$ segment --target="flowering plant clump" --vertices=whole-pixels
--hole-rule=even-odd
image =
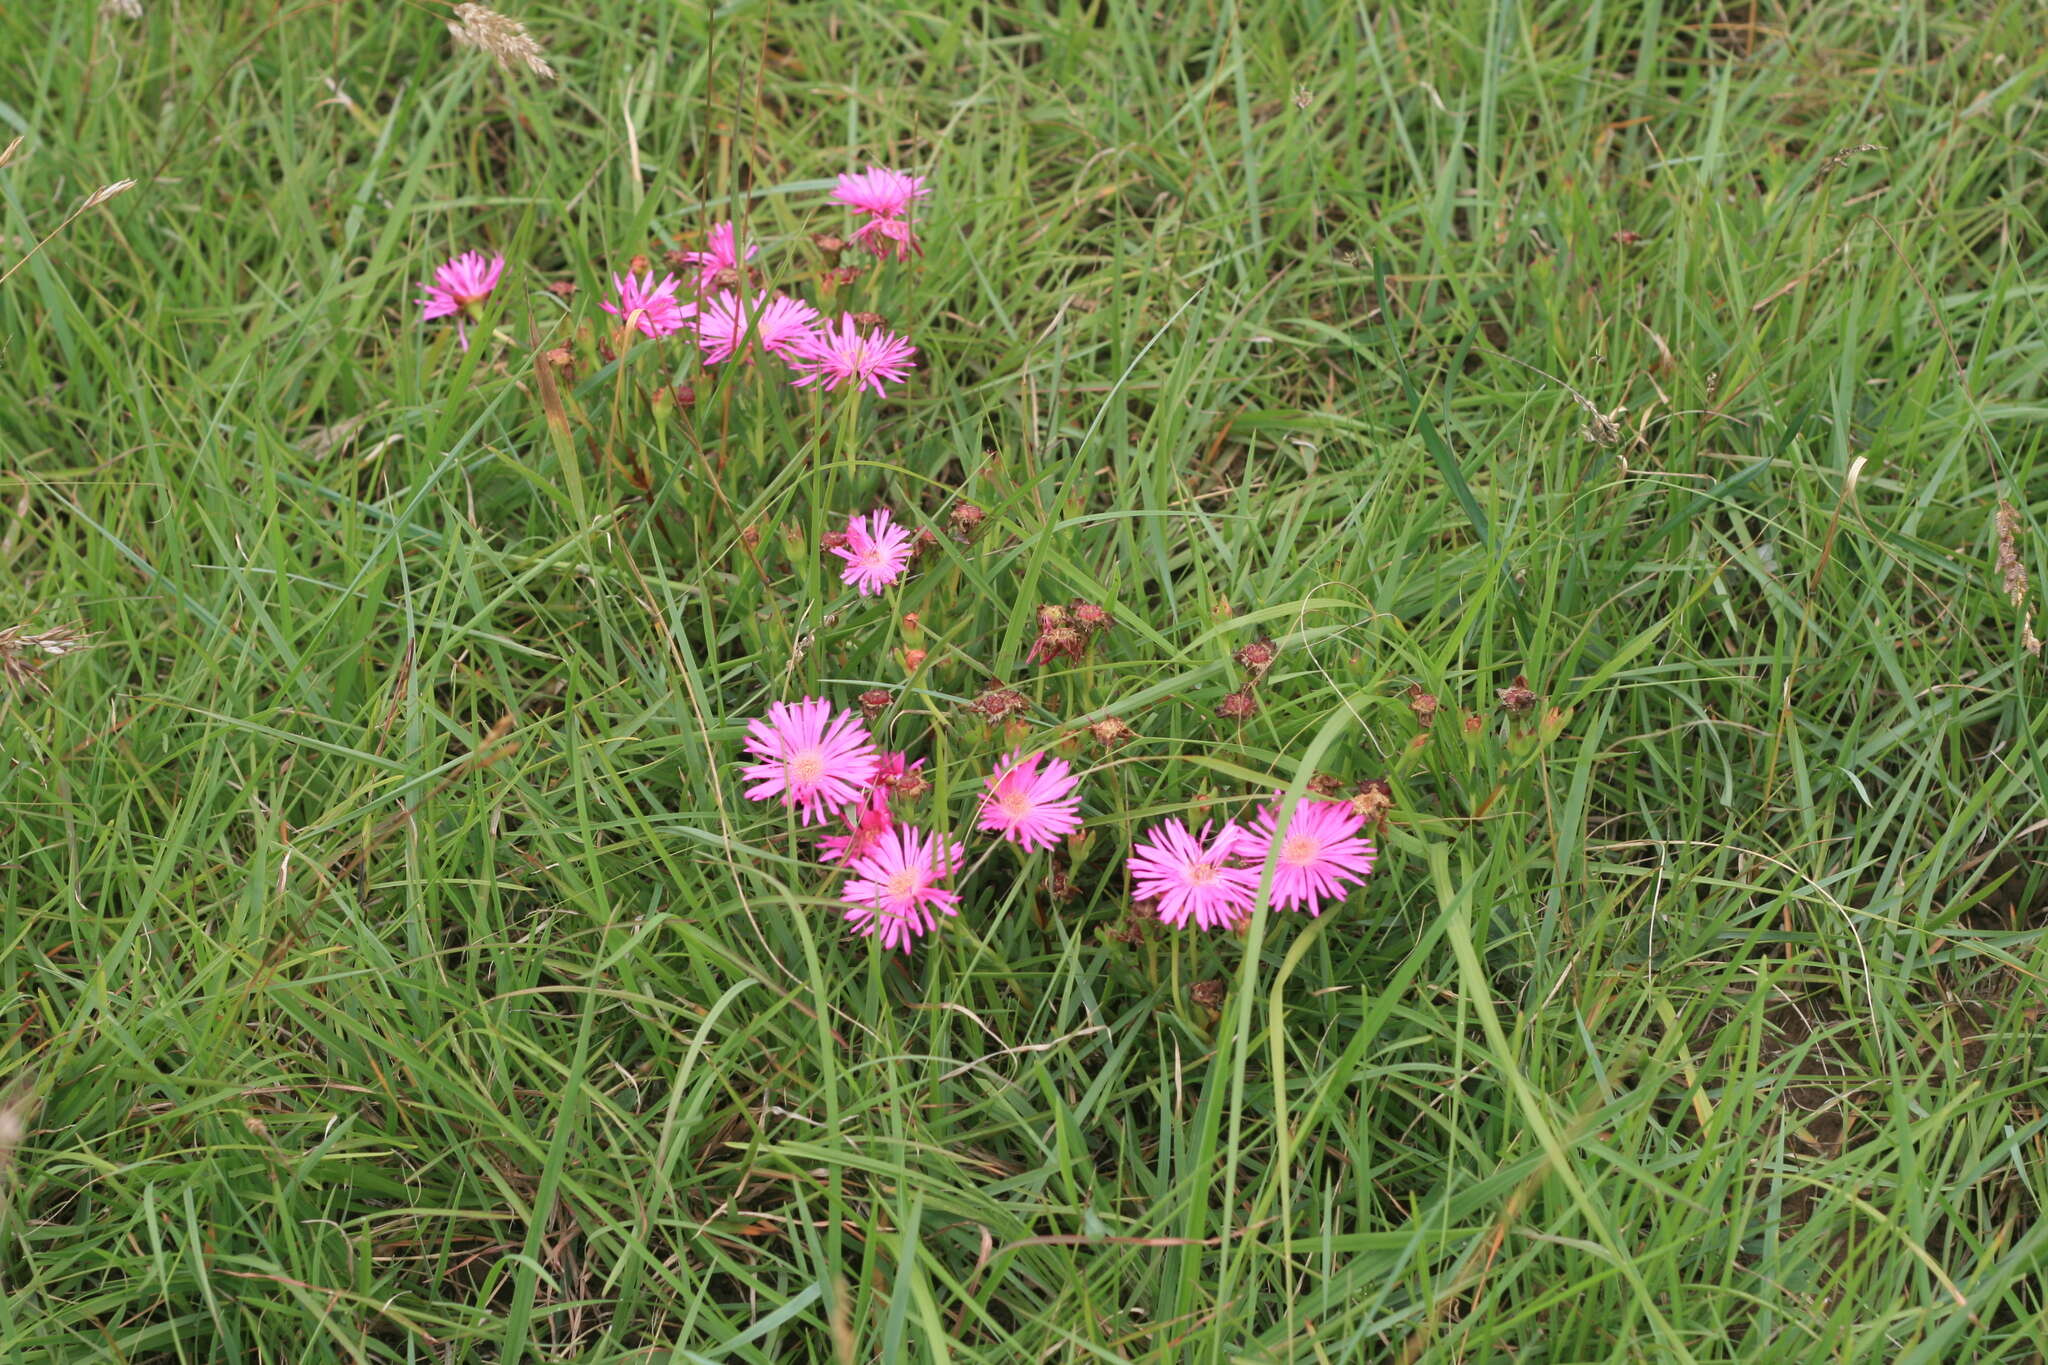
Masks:
[[[1014,520],[909,472],[892,508],[858,485],[862,465],[903,468],[902,446],[876,440],[865,396],[887,399],[918,376],[921,357],[908,332],[871,309],[880,282],[923,253],[916,214],[933,196],[925,177],[873,165],[839,176],[826,201],[851,214],[852,225],[806,236],[813,263],[799,272],[733,220],[708,223],[700,241],[674,240],[660,267],[632,254],[588,310],[573,280],[548,282],[549,306],[584,314],[569,336],[536,343],[536,385],[557,457],[624,471],[640,496],[618,515],[676,508],[659,494],[657,477],[717,479],[736,454],[808,506],[810,519],[784,522],[781,539],[803,582],[773,640],[790,651],[791,671],[815,650],[842,668],[857,661],[818,642],[825,631],[852,620],[889,637],[877,656],[903,672],[900,686],[855,685],[849,707],[821,695],[773,702],[745,724],[736,765],[745,799],[773,808],[852,934],[905,954],[963,913],[971,878],[991,857],[1012,868],[1010,886],[1064,909],[1119,874],[1108,831],[1119,830],[1126,901],[1109,941],[1138,942],[1146,925],[1199,932],[1244,930],[1261,906],[1316,916],[1341,903],[1370,875],[1393,797],[1385,783],[1346,790],[1320,774],[1296,803],[1249,792],[1199,825],[1169,815],[1134,831],[1090,789],[1128,790],[1119,770],[1146,760],[1138,729],[1105,706],[1076,705],[1112,674],[1117,643],[1152,632],[1095,595],[1020,602],[1034,631],[1011,630],[1000,669],[986,668],[958,705],[974,717],[927,759],[887,747],[874,729],[928,716],[943,673],[967,660],[942,595],[989,581],[960,575],[963,560],[992,561],[1015,552]],[[468,250],[436,267],[419,300],[423,321],[454,318],[461,346],[508,269],[505,257]],[[1242,738],[1262,715],[1261,693],[1287,678],[1278,645],[1263,635],[1237,649],[1235,688],[1200,703]],[[704,527],[765,578],[763,526],[750,511],[735,525]],[[746,425],[761,395],[777,393],[831,420]],[[584,400],[644,403],[648,420],[584,421]],[[788,477],[765,461],[767,428],[799,432]],[[1518,679],[1501,704],[1523,718],[1540,699]],[[717,430],[694,414],[700,384],[719,394]],[[852,593],[810,615],[823,573]],[[776,618],[773,610],[738,615],[739,631]],[[582,515],[592,511],[579,483],[567,500]],[[687,443],[666,436],[677,421],[691,423]],[[867,266],[843,263],[848,247],[873,258]],[[963,742],[970,770],[948,772]],[[716,505],[747,506],[753,492]],[[886,612],[866,601],[888,594]]]
[[[654,342],[681,335],[694,342],[706,367],[772,357],[782,362],[791,385],[826,392],[849,388],[887,397],[891,387],[904,385],[917,365],[918,347],[872,312],[840,312],[827,316],[817,304],[784,289],[762,288],[761,245],[745,238],[739,225],[724,220],[709,227],[702,249],[670,251],[667,259],[677,270],[659,276],[637,256],[626,271],[610,273],[611,291],[598,308]],[[859,221],[850,238],[881,261],[903,262],[923,253],[909,217],[912,204],[932,194],[926,178],[872,165],[861,173],[840,175],[830,200],[852,210]],[[455,316],[461,345],[468,348],[467,320],[474,319],[505,271],[505,258],[471,251],[438,266],[420,302],[424,320]],[[860,272],[835,265],[819,278],[821,294],[850,283]],[[549,290],[567,298],[574,287],[559,281]]]

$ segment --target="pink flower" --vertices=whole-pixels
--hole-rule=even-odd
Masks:
[[[824,863],[850,863],[865,857],[894,826],[893,817],[885,796],[877,789],[867,801],[858,806],[849,806],[840,814],[849,832],[845,835],[834,835],[821,838],[817,845],[817,858]]]
[[[435,269],[433,282],[422,285],[427,293],[416,301],[423,307],[423,321],[452,315],[457,318],[458,338],[462,349],[468,350],[466,320],[475,317],[480,310],[477,306],[493,291],[501,276],[505,263],[503,255],[485,256],[476,250],[453,258]]]
[[[879,937],[883,947],[909,952],[914,941],[936,928],[938,914],[957,916],[958,894],[937,885],[965,862],[963,845],[903,825],[882,836],[864,856],[852,862],[841,897],[851,906],[843,915],[856,934]]]
[[[878,754],[872,784],[860,805],[846,807],[840,815],[850,833],[820,838],[817,847],[818,860],[827,863],[847,863],[863,857],[895,825],[889,802],[891,794],[923,765],[924,760],[909,762],[904,752],[884,751]]]
[[[922,255],[921,247],[908,220],[885,217],[874,217],[863,223],[852,235],[852,241],[870,252],[879,259],[888,259],[893,253],[895,260],[904,261],[915,255]]]
[[[1236,824],[1224,824],[1211,840],[1206,823],[1199,834],[1191,834],[1182,820],[1169,820],[1154,826],[1133,848],[1127,865],[1135,883],[1133,897],[1140,901],[1156,901],[1157,916],[1170,927],[1184,927],[1191,917],[1199,929],[1237,927],[1250,913],[1259,885],[1259,874],[1232,863],[1243,835]]]
[[[1359,834],[1365,823],[1348,802],[1333,802],[1304,799],[1298,802],[1284,835],[1279,838],[1269,902],[1277,909],[1305,909],[1312,917],[1319,914],[1323,897],[1340,903],[1348,893],[1345,883],[1360,883],[1371,871],[1375,856],[1374,844]],[[1261,810],[1237,848],[1257,880],[1275,845],[1279,806],[1277,802]]]
[[[603,301],[600,306],[604,311],[620,317],[648,337],[659,338],[682,330],[696,310],[696,305],[682,302],[677,297],[678,282],[673,274],[667,274],[656,284],[651,269],[643,277],[611,275],[618,302]]]
[[[915,350],[905,338],[879,328],[872,334],[859,334],[851,315],[840,315],[836,328],[830,323],[815,332],[807,349],[792,360],[793,367],[803,372],[793,382],[798,388],[819,381],[828,392],[843,383],[869,387],[879,396],[886,396],[882,382],[901,383],[914,365]]]
[[[860,596],[874,595],[901,578],[912,556],[913,538],[906,529],[894,524],[887,509],[878,509],[864,517],[857,514],[849,518],[844,545],[833,546],[830,552],[848,562],[841,580],[855,587]]]
[[[697,286],[700,291],[714,283],[722,272],[738,270],[743,260],[752,260],[759,252],[758,244],[748,243],[743,257],[737,250],[735,225],[728,221],[713,225],[708,234],[706,251],[679,252],[680,260],[697,266],[699,272]]]
[[[830,197],[860,213],[887,218],[902,218],[913,201],[931,194],[924,178],[870,165],[866,171],[856,174],[839,174],[835,188]]]
[[[706,365],[720,363],[745,350],[750,341],[790,362],[805,353],[812,342],[818,315],[812,304],[778,293],[767,299],[757,297],[743,302],[736,293],[726,289],[705,302],[697,314],[696,327]]]
[[[750,719],[744,751],[762,761],[742,767],[741,778],[755,784],[744,792],[748,799],[760,801],[779,796],[784,807],[795,807],[801,824],[818,823],[828,818],[828,808],[844,807],[858,800],[876,772],[877,751],[862,722],[853,712],[835,711],[826,701],[805,698],[797,704],[772,703],[766,720]]]
[[[977,827],[1018,844],[1027,851],[1052,848],[1058,839],[1080,828],[1079,798],[1073,794],[1079,779],[1071,775],[1067,761],[1049,758],[1041,772],[1038,766],[1046,755],[1013,753],[1002,758],[987,779]]]

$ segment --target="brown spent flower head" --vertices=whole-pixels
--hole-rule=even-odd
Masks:
[[[1263,679],[1278,657],[1277,647],[1269,637],[1263,635],[1234,652],[1235,661],[1247,672],[1254,683]]]
[[[913,537],[912,554],[913,559],[922,558],[938,544],[939,536],[927,526],[920,526]]]
[[[1352,808],[1360,818],[1370,823],[1382,822],[1394,805],[1391,783],[1384,779],[1365,779],[1358,784],[1358,793],[1352,800]]]
[[[1477,735],[1481,732],[1484,722],[1481,716],[1475,713],[1465,717],[1463,723],[1463,731],[1468,737]]]
[[[25,690],[48,692],[48,683],[41,675],[47,663],[90,647],[90,637],[76,626],[61,626],[35,631],[30,622],[19,625],[0,629],[0,682]]]
[[[1022,694],[997,682],[990,682],[975,699],[967,703],[967,707],[992,724],[1009,717],[1021,714],[1029,709],[1030,703]]]
[[[893,695],[885,689],[876,688],[863,691],[857,699],[859,708],[864,718],[869,721],[876,720],[893,702]]]
[[[757,548],[761,541],[761,533],[758,527],[750,525],[742,529],[739,538],[742,544],[750,550]]]
[[[835,531],[828,531],[821,535],[819,545],[821,555],[829,556],[832,550],[845,547],[848,543],[848,537],[845,532]]]
[[[922,629],[921,616],[916,612],[905,612],[901,620],[901,627],[906,636],[913,637],[920,636]]]
[[[628,260],[628,274],[639,275],[651,273],[651,264],[647,256],[643,254],[636,254]]]
[[[1309,780],[1306,789],[1309,795],[1324,799],[1337,799],[1343,795],[1346,785],[1343,780],[1327,773],[1318,773]]]
[[[1517,674],[1509,687],[1498,690],[1497,695],[1502,708],[1512,716],[1524,716],[1533,710],[1541,698],[1529,688],[1525,675]]]
[[[881,326],[885,320],[880,314],[866,311],[858,311],[847,314],[855,326],[864,330]]]
[[[693,386],[686,383],[674,385],[675,401],[679,407],[689,407],[694,405],[697,399],[697,393]]]
[[[2000,500],[1996,514],[1997,545],[1996,564],[2001,575],[2004,589],[2012,605],[2018,608],[2029,590],[2029,576],[2017,550],[2017,535],[2019,527],[2019,513],[2012,503]]]
[[[1214,710],[1218,718],[1241,722],[1257,714],[1259,706],[1251,686],[1247,686],[1237,691],[1227,694]]]
[[[578,292],[578,283],[573,280],[559,280],[549,282],[545,287],[548,292],[564,299],[571,298]]]
[[[1115,624],[1111,614],[1101,606],[1076,598],[1068,607],[1068,617],[1073,625],[1090,634],[1109,629]]]
[[[1440,707],[1438,696],[1423,690],[1418,683],[1408,689],[1409,704],[1411,711],[1420,725],[1427,727],[1431,725]]]
[[[1190,999],[1197,1005],[1208,1010],[1220,1010],[1227,999],[1227,986],[1221,978],[1213,978],[1192,983],[1189,988]]]
[[[823,254],[836,257],[847,246],[846,239],[830,233],[813,234],[812,240],[817,249]]]
[[[949,530],[955,539],[964,543],[971,541],[985,517],[983,509],[971,503],[962,502],[954,505],[948,513]]]
[[[1050,899],[1061,904],[1070,903],[1079,897],[1080,889],[1060,867],[1054,867],[1043,884],[1043,888]]]
[[[898,797],[907,800],[915,800],[921,797],[931,789],[932,785],[919,771],[911,771],[893,780],[893,790]]]
[[[1046,665],[1064,657],[1077,663],[1085,656],[1088,634],[1074,624],[1067,608],[1059,604],[1044,604],[1037,608],[1036,616],[1039,633],[1027,656],[1027,663]]]
[[[516,62],[543,79],[553,79],[556,73],[545,59],[542,48],[527,32],[523,23],[479,3],[459,3],[454,6],[455,22],[448,23],[448,29],[458,45],[474,48],[492,57],[501,69],[509,69]]]
[[[1093,723],[1088,728],[1090,734],[1103,749],[1114,749],[1136,737],[1136,732],[1120,718],[1108,717]]]
[[[915,673],[922,665],[928,656],[927,650],[912,648],[903,651],[903,660],[906,673]]]

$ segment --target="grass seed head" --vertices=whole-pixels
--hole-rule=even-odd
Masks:
[[[455,21],[447,26],[458,45],[474,48],[493,58],[502,70],[520,64],[542,79],[553,79],[556,73],[545,59],[542,48],[528,33],[524,24],[485,5],[476,3],[461,3],[454,6]]]
[[[2018,607],[2024,599],[2029,589],[2029,576],[2017,550],[2018,510],[2009,502],[2001,500],[1996,511],[1996,531],[1997,535],[1996,566],[2002,578],[2004,591],[2013,606]]]

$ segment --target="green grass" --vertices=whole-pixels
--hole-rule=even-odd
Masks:
[[[2039,1360],[2048,1325],[2048,1057],[2041,1036],[2045,687],[1994,565],[1994,509],[2009,499],[2037,579],[2048,512],[2044,75],[2034,6],[1329,4],[898,6],[540,0],[521,9],[563,76],[547,86],[451,52],[436,6],[149,1],[142,23],[100,21],[89,2],[0,9],[0,140],[27,139],[0,179],[0,271],[104,182],[142,183],[66,227],[0,286],[0,623],[83,621],[96,644],[0,699],[0,1080],[20,1141],[0,1144],[0,1358],[11,1362]],[[1032,697],[1027,740],[1117,714],[1140,736],[1112,753],[1082,741],[1091,838],[1065,906],[1040,891],[1048,866],[976,839],[963,914],[904,965],[845,935],[804,839],[737,791],[740,727],[774,698],[892,689],[886,737],[929,761],[925,819],[959,823],[1000,736],[961,706],[994,677]],[[587,329],[607,269],[743,211],[777,273],[805,268],[831,175],[873,159],[933,175],[925,260],[853,287],[923,348],[905,396],[859,409],[702,374],[689,413],[650,418],[651,350],[607,364]],[[1141,824],[1304,784],[1316,772],[1393,782],[1379,871],[1337,912],[1126,943],[1122,846]],[[817,530],[880,497],[935,526],[962,499],[990,516],[885,599],[855,600],[811,550]],[[410,301],[449,251],[487,243],[514,259],[485,344],[464,355]],[[1082,596],[1118,617],[1086,667],[1029,667],[1036,605]],[[1242,728],[1211,714],[1260,632],[1283,648]],[[562,430],[543,420],[534,352],[575,349]],[[1514,724],[1495,698],[1520,673],[1543,702]],[[1426,731],[1408,709],[1411,684],[1443,699]]]

